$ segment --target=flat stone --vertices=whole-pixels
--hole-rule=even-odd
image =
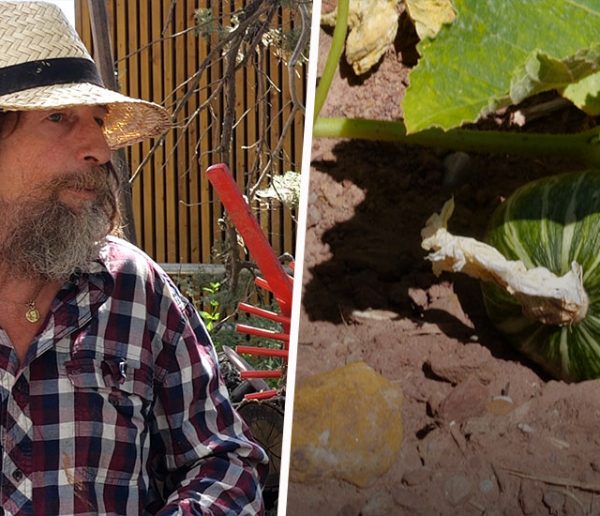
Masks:
[[[432,355],[429,360],[429,365],[431,369],[437,376],[455,384],[465,381],[468,377],[474,374],[481,375],[485,368],[485,364],[490,360],[490,352],[477,345],[467,345],[456,354],[454,354],[449,357],[445,354],[441,353]]]
[[[308,377],[296,389],[295,395],[290,469],[290,479],[297,482],[316,483],[324,479],[335,478],[349,482],[359,487],[370,486],[387,471],[397,458],[402,445],[403,431],[401,410],[403,398],[400,388],[376,372],[364,362],[357,362],[328,372]]]
[[[463,422],[472,417],[477,416],[485,412],[487,402],[489,398],[489,394],[488,390],[476,377],[472,375],[455,387],[439,405],[437,415],[442,421],[451,422],[449,421]]]

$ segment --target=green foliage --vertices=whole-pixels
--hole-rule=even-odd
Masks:
[[[467,152],[505,153],[515,155],[568,157],[582,163],[600,166],[600,135],[597,127],[573,134],[558,134],[485,130],[459,127],[465,122],[472,122],[493,110],[546,90],[556,90],[590,115],[600,114],[600,47],[596,33],[596,21],[600,15],[600,7],[596,0],[569,1],[565,0],[506,0],[495,2],[485,2],[477,0],[455,0],[457,17],[452,24],[443,26],[435,39],[424,39],[417,47],[421,55],[418,63],[410,75],[410,84],[403,101],[404,121],[390,121],[318,117],[319,111],[324,102],[343,49],[349,0],[339,0],[337,20],[330,51],[315,96],[315,118],[312,137],[329,137],[392,141]]]
[[[585,111],[596,112],[598,78],[585,80],[600,68],[600,46],[598,42],[598,19],[600,15],[600,6],[596,0],[582,0],[576,3],[565,0],[505,0],[497,2],[483,2],[479,0],[455,0],[457,19],[451,24],[444,26],[435,39],[425,39],[419,43],[418,50],[421,56],[417,65],[410,73],[410,84],[403,103],[407,133],[413,133],[433,126],[448,129],[470,122],[501,107],[517,103],[530,96],[543,91],[557,90]]]
[[[239,302],[246,302],[265,309],[278,312],[277,305],[263,292],[258,290],[254,285],[254,276],[247,271],[241,275],[238,289],[234,292],[229,289],[223,276],[205,273],[187,274],[172,274],[173,279],[181,291],[194,305],[205,323],[217,352],[221,351],[224,345],[234,348],[238,345],[248,345],[273,349],[281,349],[281,343],[272,339],[242,334],[236,331],[236,324],[240,323],[253,327],[281,332],[281,325],[269,320],[236,310]],[[255,369],[277,369],[281,367],[281,358],[246,356],[244,357]],[[268,379],[267,382],[273,387],[277,387],[278,379]]]
[[[209,304],[206,310],[199,309],[199,313],[206,325],[207,330],[210,332],[214,329],[215,325],[220,319],[221,314],[219,309],[220,303],[216,297],[221,287],[221,282],[210,282],[208,286],[202,287],[203,296],[205,304]]]

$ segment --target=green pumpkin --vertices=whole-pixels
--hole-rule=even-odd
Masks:
[[[541,366],[555,378],[570,381],[600,378],[600,169],[544,178],[527,184],[515,191],[493,214],[484,240],[510,260],[521,260],[527,268],[543,266],[559,276],[568,273],[574,260],[583,268],[583,285],[589,299],[589,307],[585,316],[580,322],[564,326],[550,325],[525,317],[519,304],[504,290],[490,283],[483,283],[484,303],[489,316],[495,325],[519,351]]]

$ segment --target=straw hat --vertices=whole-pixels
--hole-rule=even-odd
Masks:
[[[66,108],[83,105],[106,105],[108,112],[104,128],[108,145],[114,149],[135,143],[147,138],[161,135],[170,125],[170,117],[166,110],[154,103],[128,97],[104,87],[96,67],[85,46],[60,9],[56,5],[44,2],[18,2],[0,1],[0,110],[13,111]]]

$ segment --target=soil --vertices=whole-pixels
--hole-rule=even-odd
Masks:
[[[420,245],[420,231],[428,217],[453,195],[457,206],[449,228],[456,234],[481,238],[493,209],[518,186],[538,177],[572,169],[578,165],[557,160],[491,155],[467,155],[379,142],[315,139],[312,147],[310,189],[303,280],[303,298],[298,347],[296,390],[310,376],[361,360],[403,389],[404,444],[393,466],[367,488],[331,478],[302,482],[289,480],[287,515],[315,515],[442,514],[571,515],[600,513],[600,380],[571,384],[553,380],[513,350],[503,340],[486,318],[478,282],[458,275],[435,277]],[[347,66],[340,67],[321,115],[396,119],[402,116],[401,105],[409,69],[416,63],[415,36],[403,14],[397,42],[372,72],[358,79]],[[506,111],[481,123],[519,130],[572,130],[591,122],[567,107],[546,115],[521,128],[510,124],[519,118]],[[320,31],[320,68],[329,46],[330,32]]]

